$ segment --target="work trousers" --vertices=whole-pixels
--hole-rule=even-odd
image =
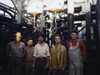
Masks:
[[[47,58],[36,58],[35,63],[35,75],[48,75],[48,71],[46,67],[47,62]]]

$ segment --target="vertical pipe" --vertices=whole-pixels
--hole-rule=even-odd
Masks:
[[[57,31],[57,27],[56,18],[56,11],[54,14],[54,29],[53,27],[54,31],[54,33],[55,35]]]
[[[47,37],[47,42],[50,47],[49,40],[49,32],[50,31],[46,30],[47,34],[46,33]]]
[[[55,13],[55,33],[57,33],[57,28],[56,17],[56,11]]]
[[[2,24],[0,24],[0,40],[2,36],[2,31],[1,30]],[[1,43],[1,42],[0,41],[0,43]]]
[[[17,19],[17,24],[20,25],[21,24],[22,16],[22,0],[17,0],[17,6],[18,10]]]
[[[68,35],[69,36],[68,40],[72,39],[71,38],[70,36],[72,31],[74,28],[74,1],[72,0],[68,0],[68,21],[67,19],[68,23],[68,32],[69,30]]]
[[[34,13],[34,23],[33,28],[34,32],[37,30],[34,28],[36,25],[36,15]]]
[[[68,26],[69,34],[68,32],[69,36],[68,40],[72,39],[71,38],[71,36],[70,36],[72,31],[74,28],[74,15],[72,14],[68,14]]]
[[[97,63],[98,61],[97,67],[100,68],[100,59],[99,61],[100,57],[100,0],[97,0],[96,13],[96,22],[97,20],[95,27],[96,32],[95,30],[96,36],[95,34],[96,38],[96,44],[97,56]],[[99,70],[98,71],[100,74]]]
[[[84,6],[88,7],[86,10],[86,18],[85,16],[86,20],[86,41],[87,53],[87,60],[90,60],[91,56],[92,49],[91,51],[92,48],[91,41],[91,34],[90,23],[91,17],[90,13],[91,15],[90,10],[90,2],[88,1],[86,1],[86,5]]]

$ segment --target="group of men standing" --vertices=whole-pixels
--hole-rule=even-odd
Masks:
[[[25,59],[25,67],[26,71],[25,71],[26,73],[24,74],[29,75],[48,75],[48,68],[52,74],[53,75],[63,75],[64,72],[66,67],[68,67],[68,74],[71,75],[82,75],[83,73],[83,62],[86,61],[86,49],[84,44],[83,41],[77,39],[78,37],[78,33],[76,31],[72,31],[71,35],[72,39],[72,40],[69,41],[66,46],[62,45],[61,42],[61,36],[57,34],[56,36],[55,34],[54,41],[55,39],[55,44],[51,49],[50,51],[48,44],[47,45],[44,41],[44,35],[42,35],[42,34],[38,36],[38,42],[35,46],[34,48],[33,45],[33,41],[30,37],[27,41],[27,46],[25,46],[25,44],[21,42],[19,41],[21,41],[21,37],[22,37],[20,32],[17,32],[16,35],[16,40],[9,43],[7,47],[7,53],[9,57],[9,65],[8,63],[9,69],[9,75],[22,75],[21,72],[22,66],[24,62],[23,61],[23,56]],[[68,59],[68,61],[67,61],[67,57]],[[66,63],[68,62],[69,62],[70,63]],[[67,66],[68,65],[70,66]]]

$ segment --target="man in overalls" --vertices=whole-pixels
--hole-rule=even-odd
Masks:
[[[83,42],[83,41],[77,39],[78,37],[78,33],[76,31],[72,31],[71,35],[72,39],[73,40],[70,40],[67,44],[68,53],[69,61],[69,66],[68,69],[69,67],[68,73],[69,71],[69,75],[83,75],[83,62],[86,61],[86,48]]]

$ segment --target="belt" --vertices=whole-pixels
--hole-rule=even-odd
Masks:
[[[48,59],[45,57],[36,57],[36,59],[45,59],[43,58]]]

